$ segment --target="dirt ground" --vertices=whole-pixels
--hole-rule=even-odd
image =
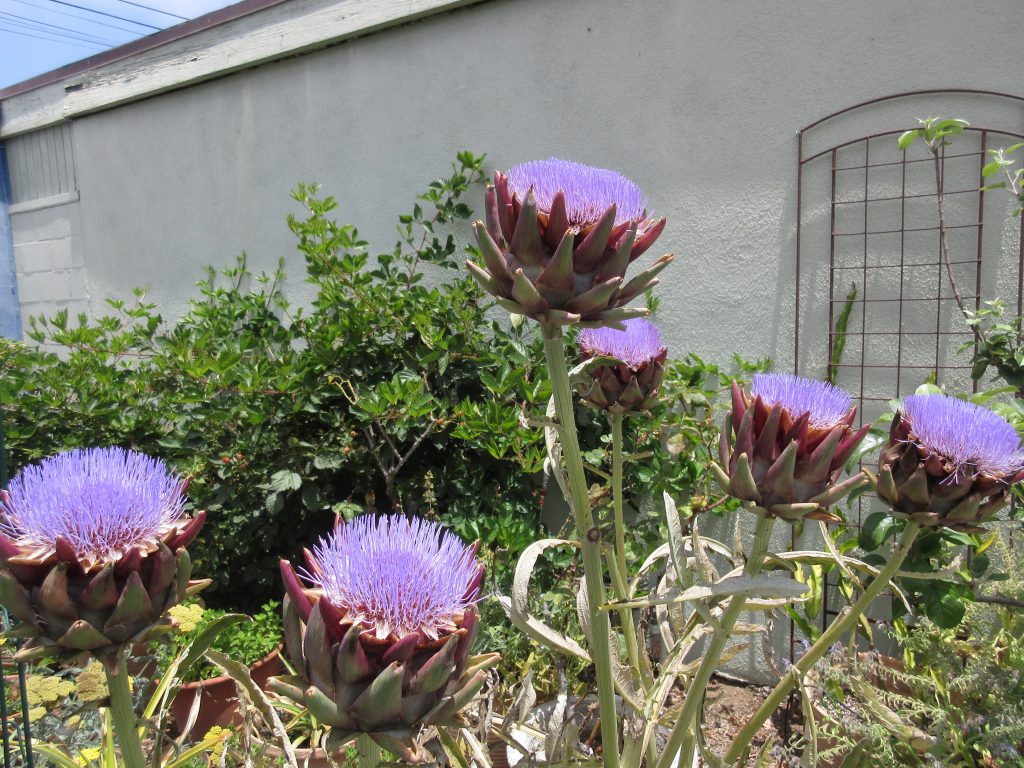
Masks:
[[[720,754],[727,750],[737,733],[755,713],[770,692],[769,688],[740,683],[714,677],[707,690],[705,708],[705,737],[710,748]],[[763,726],[754,739],[751,754],[756,756],[767,741],[779,756],[767,762],[768,766],[785,766],[786,762],[782,756],[783,734],[778,730],[781,718],[775,717]]]

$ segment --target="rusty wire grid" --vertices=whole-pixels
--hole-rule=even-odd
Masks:
[[[951,272],[966,309],[978,310],[985,300],[1001,297],[1021,315],[1024,272],[1024,238],[1020,238],[1022,223],[1007,216],[1012,202],[1003,190],[985,191],[981,169],[989,159],[988,151],[1024,140],[1024,97],[986,91],[943,89],[899,94],[875,99],[829,114],[798,131],[794,371],[820,375],[821,368],[855,400],[862,423],[873,422],[889,410],[889,403],[931,379],[953,392],[976,391],[979,385],[970,376],[972,354],[977,342],[960,309],[949,278]],[[940,152],[937,173],[934,159],[919,142],[903,153],[896,141],[903,131],[918,127],[911,116],[967,117],[972,125]],[[949,265],[943,259],[939,240],[938,185],[945,195]],[[858,531],[873,502],[864,496],[849,512],[850,526]],[[821,617],[822,630],[838,611],[830,602],[827,581]],[[845,333],[837,333],[837,322],[846,307],[849,311]],[[796,631],[791,625],[790,654],[795,653]],[[840,335],[845,345],[838,360],[834,359]]]

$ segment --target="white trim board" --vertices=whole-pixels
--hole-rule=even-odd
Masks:
[[[200,31],[139,54],[84,72],[63,82],[15,95],[0,103],[0,139],[58,122],[187,86],[284,57],[310,51],[390,27],[473,4],[483,0],[293,0]]]

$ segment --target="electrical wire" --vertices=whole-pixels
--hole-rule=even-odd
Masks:
[[[162,28],[131,19],[84,6],[74,4],[65,0],[48,0],[50,2],[69,7],[112,18],[129,23],[148,28],[155,31],[160,31]]]
[[[118,0],[116,1],[150,11],[166,15],[184,21],[189,21],[188,17],[181,16],[173,13],[128,0]]]
[[[0,10],[0,19],[14,25],[50,34],[81,40],[85,42],[114,46],[119,43],[101,37],[69,28],[40,21],[6,12]],[[52,29],[42,29],[38,27],[47,27]]]
[[[12,0],[15,2],[50,13],[63,15],[71,18],[83,21],[89,24],[98,25],[126,32],[135,35],[140,35],[139,31],[93,19],[89,19],[81,16],[54,8],[50,8],[25,0]]]
[[[98,44],[83,44],[51,37],[45,37],[41,35],[32,34],[14,29],[10,29],[0,26],[0,32],[4,32],[15,35],[43,40],[81,48],[103,48],[106,47]]]

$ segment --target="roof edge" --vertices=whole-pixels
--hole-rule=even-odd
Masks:
[[[132,56],[180,39],[204,30],[260,11],[283,3],[289,0],[243,0],[233,4],[129,42],[6,87],[0,90],[1,100],[65,80],[88,71]]]

